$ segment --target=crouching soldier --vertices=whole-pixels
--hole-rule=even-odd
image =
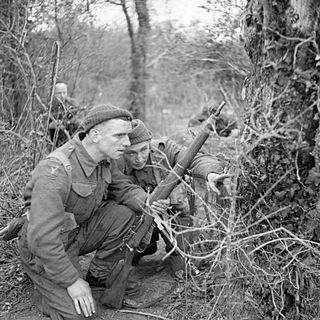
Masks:
[[[56,150],[38,164],[25,190],[24,197],[29,209],[28,218],[19,233],[19,245],[23,269],[34,283],[38,307],[47,315],[56,320],[65,319],[76,319],[93,315],[96,309],[90,286],[103,285],[118,261],[123,258],[123,253],[120,249],[126,236],[134,224],[136,212],[140,211],[146,199],[146,193],[138,186],[131,183],[130,179],[118,170],[115,160],[123,156],[125,150],[130,144],[128,135],[131,131],[131,115],[128,111],[109,105],[101,105],[92,108],[84,119],[83,125],[84,131],[79,133],[71,140]],[[96,251],[90,264],[86,279],[82,279],[78,256]],[[108,193],[112,194],[114,200],[106,200]]]
[[[124,157],[118,160],[118,166],[121,171],[130,176],[133,182],[141,186],[147,192],[152,192],[159,183],[166,177],[170,170],[181,159],[186,148],[178,145],[168,138],[160,139],[152,139],[152,134],[141,120],[135,118],[132,122],[133,129],[129,136],[131,145],[127,147],[124,153]],[[190,169],[194,176],[205,178],[213,191],[220,193],[216,185],[228,176],[224,172],[224,166],[212,155],[199,153],[192,161]],[[173,224],[176,231],[180,231],[191,226],[191,219],[189,211],[189,206],[186,187],[181,182],[171,194],[168,213],[174,218]],[[156,227],[152,235],[152,240],[149,246],[142,252],[136,254],[132,264],[137,264],[141,257],[155,253],[157,249],[157,242],[159,239],[159,233]],[[181,259],[176,258],[174,253],[169,256],[169,263],[174,273],[185,267],[181,263]],[[178,247],[185,251],[188,247],[190,233],[184,233],[183,238],[180,234],[177,238]]]

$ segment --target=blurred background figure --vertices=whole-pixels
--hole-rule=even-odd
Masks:
[[[68,96],[68,91],[66,83],[62,81],[58,81],[55,86],[54,91],[54,97],[51,110],[49,117],[49,133],[50,139],[56,147],[60,146],[72,137],[77,130],[79,126],[79,120],[77,116],[79,109],[78,102],[77,104],[76,100]]]
[[[226,115],[222,113],[220,113],[220,114],[216,121],[216,130],[218,135],[223,137],[227,137],[231,135],[234,129],[235,130],[237,131],[237,121],[234,119],[232,119]],[[188,127],[196,127],[202,124],[205,120],[209,118],[209,108],[210,107],[206,106],[202,108],[201,112],[196,114],[190,119],[188,123]]]

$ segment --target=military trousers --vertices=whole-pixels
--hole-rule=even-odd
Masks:
[[[123,244],[123,239],[135,222],[135,213],[127,207],[119,205],[112,201],[103,204],[93,215],[89,220],[83,223],[75,230],[69,234],[66,246],[66,250],[69,256],[70,260],[79,271],[79,256],[96,251],[89,267],[90,272],[95,276],[105,279],[109,273],[108,266],[110,266],[110,262],[116,261],[122,258],[123,254],[120,249]],[[66,289],[54,283],[46,273],[44,269],[35,264],[32,255],[28,249],[27,238],[27,232],[28,222],[26,222],[21,230],[19,243],[21,260],[22,267],[34,283],[35,291],[36,304],[43,313],[49,316],[54,320],[73,319],[83,319],[84,317],[78,316],[75,309],[74,304]]]

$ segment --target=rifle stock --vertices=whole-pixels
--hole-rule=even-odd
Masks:
[[[104,291],[100,300],[101,303],[109,307],[118,309],[122,307],[122,305],[127,285],[128,278],[132,267],[132,261],[137,248],[145,235],[153,224],[153,217],[149,215],[142,215],[139,223],[135,231],[127,244],[123,247],[124,253],[124,261],[120,270],[114,270],[115,275],[113,273],[109,276],[115,278],[112,282],[107,279],[106,284],[106,288]]]
[[[142,216],[139,227],[130,240],[129,245],[125,247],[125,260],[122,268],[115,277],[113,283],[105,289],[105,290],[100,301],[105,305],[114,308],[121,308],[127,284],[127,281],[130,273],[132,260],[136,250],[143,238],[150,228],[152,226],[157,226],[167,245],[171,244],[172,248],[175,247],[175,243],[173,244],[168,233],[161,223],[162,219],[157,213],[154,212],[150,214],[145,214]],[[166,178],[160,182],[156,189],[151,194],[148,201],[151,205],[155,201],[162,199],[167,199],[174,188],[181,179],[190,165],[193,159],[199,151],[209,136],[210,132],[215,128],[215,120],[224,106],[225,102],[222,102],[215,113],[210,116],[205,123],[202,130],[197,135],[189,147],[185,151],[182,158],[170,171]],[[184,263],[189,262],[178,253]]]
[[[131,264],[136,250],[130,250],[126,247],[124,259],[124,263],[122,267],[118,272],[118,273],[115,277],[113,282],[110,287],[107,287],[104,291],[100,301],[103,305],[113,308],[120,309],[122,306],[125,293],[127,285],[128,278],[131,270]]]

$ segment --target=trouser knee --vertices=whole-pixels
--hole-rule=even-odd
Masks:
[[[28,272],[29,276],[30,276],[34,283],[35,287],[32,299],[37,308],[45,315],[50,317],[50,319],[55,320],[66,320],[81,319],[85,319],[85,317],[81,315],[78,315],[73,302],[69,295],[68,296],[67,290],[53,283],[49,280],[33,273]]]

